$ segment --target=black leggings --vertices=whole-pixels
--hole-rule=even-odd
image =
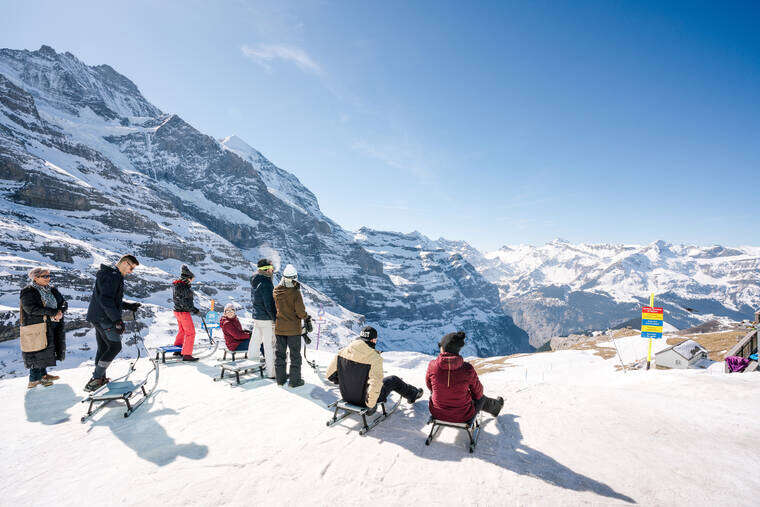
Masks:
[[[474,400],[475,409],[477,413],[482,410],[488,413],[497,417],[499,412],[496,410],[500,410],[499,403],[497,399],[491,398],[484,395],[483,397],[478,400]]]

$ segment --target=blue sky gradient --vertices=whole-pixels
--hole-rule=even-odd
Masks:
[[[644,243],[656,240],[701,244],[759,244],[757,205],[760,178],[760,4],[756,2],[533,1],[529,2],[201,2],[2,2],[0,21],[0,47],[36,49],[42,44],[73,53],[89,65],[107,63],[134,81],[149,100],[166,112],[176,112],[201,130],[219,138],[236,133],[282,168],[292,171],[317,195],[324,212],[349,229],[368,227],[466,240],[482,250],[515,243],[539,244],[559,236],[571,241]]]

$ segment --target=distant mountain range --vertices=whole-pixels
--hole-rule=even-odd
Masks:
[[[656,241],[647,245],[573,244],[563,240],[555,240],[543,246],[505,246],[496,251],[481,253],[463,243],[452,243],[450,248],[458,250],[488,280],[498,286],[503,307],[530,336],[532,344],[539,345],[553,336],[560,336],[579,331],[605,329],[640,317],[640,306],[649,304],[649,292],[655,292],[655,305],[665,308],[665,320],[681,330],[718,317],[733,320],[751,319],[760,305],[760,247],[727,248],[720,246],[705,247],[669,244],[663,241]]]
[[[694,247],[657,242],[647,245],[574,245],[559,239],[540,247],[508,245],[494,252],[481,252],[464,242],[368,229],[350,232],[322,213],[317,198],[293,174],[278,167],[236,135],[217,140],[197,130],[176,114],[165,114],[143,97],[136,85],[107,65],[88,66],[72,55],[43,46],[37,51],[0,49],[0,338],[16,335],[18,290],[26,283],[25,272],[34,265],[50,265],[64,291],[72,300],[72,329],[85,328],[82,316],[97,267],[124,252],[133,252],[144,262],[136,279],[127,284],[128,296],[152,303],[157,315],[170,309],[170,282],[184,262],[196,272],[202,297],[247,304],[252,263],[262,256],[271,257],[278,267],[293,262],[305,283],[309,312],[325,315],[324,339],[336,346],[352,337],[365,322],[380,328],[383,348],[434,352],[441,334],[461,328],[469,333],[466,354],[489,356],[531,351],[556,335],[610,327],[635,318],[651,291],[657,292],[656,304],[666,307],[666,321],[682,329],[713,318],[744,319],[760,306],[760,248]]]

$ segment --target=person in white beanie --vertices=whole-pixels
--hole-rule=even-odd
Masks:
[[[281,282],[274,290],[274,299],[277,311],[275,325],[276,346],[275,351],[275,374],[278,385],[283,385],[288,378],[290,387],[298,387],[304,384],[301,374],[301,341],[303,321],[311,319],[306,311],[300,289],[297,272],[294,266],[288,264],[284,270]],[[289,350],[290,357],[290,369],[286,375],[286,355]]]

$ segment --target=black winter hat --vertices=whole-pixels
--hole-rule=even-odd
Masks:
[[[272,265],[271,261],[265,258],[263,258],[258,261],[257,266],[259,268]]]
[[[367,327],[364,327],[359,336],[365,341],[369,341],[377,338],[377,330],[374,328],[370,326],[365,326]]]
[[[182,265],[180,278],[188,280],[195,277],[194,275],[186,265]]]
[[[457,332],[451,333],[446,334],[439,342],[439,347],[443,348],[444,351],[453,354],[459,354],[460,350],[464,347],[466,335],[462,330]]]

